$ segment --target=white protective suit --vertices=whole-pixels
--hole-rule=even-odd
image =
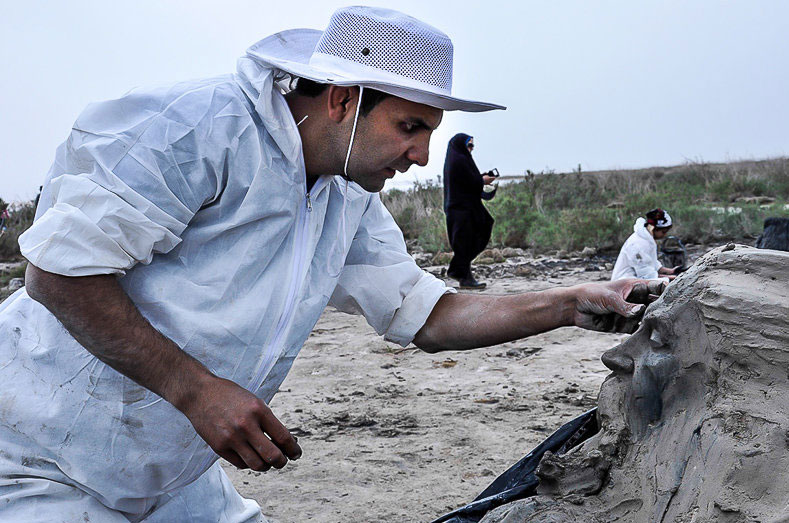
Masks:
[[[35,223],[19,240],[24,256],[40,269],[67,276],[118,274],[121,286],[152,325],[219,376],[240,384],[268,403],[272,399],[326,304],[364,316],[380,335],[405,347],[413,338],[440,297],[450,291],[443,282],[419,269],[406,250],[402,234],[378,197],[339,177],[323,175],[307,194],[300,135],[272,72],[247,57],[239,59],[238,73],[154,90],[135,90],[116,100],[89,105],[77,120],[67,141],[59,148],[44,189]],[[195,432],[187,418],[166,401],[107,366],[79,345],[53,316],[21,289],[0,306],[0,519],[5,521],[3,500],[24,498],[24,484],[39,493],[77,487],[59,497],[86,495],[85,512],[98,503],[135,521],[176,521],[159,507],[172,497],[213,499],[229,486],[224,507],[188,515],[192,521],[237,521],[248,508],[216,464],[217,456]]]
[[[656,242],[645,226],[646,221],[643,217],[639,217],[634,224],[634,232],[625,242],[620,251],[613,270],[611,279],[612,281],[624,278],[632,278],[655,279],[659,278],[658,271],[662,266],[658,258]]]

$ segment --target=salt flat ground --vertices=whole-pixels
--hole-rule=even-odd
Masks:
[[[608,371],[599,360],[602,353],[625,339],[625,335],[595,333],[575,328],[564,328],[523,340],[483,349],[426,354],[413,347],[407,349],[382,341],[362,318],[326,309],[271,406],[278,418],[298,436],[304,452],[303,457],[280,471],[261,473],[237,470],[225,462],[224,466],[241,495],[256,499],[272,523],[325,522],[425,522],[472,500],[497,476],[541,442],[555,429],[595,405],[598,390]],[[506,294],[610,278],[608,271],[569,272],[549,277],[510,277],[488,282],[487,294]]]

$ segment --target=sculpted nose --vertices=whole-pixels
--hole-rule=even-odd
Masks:
[[[633,373],[634,365],[634,361],[629,355],[622,353],[618,347],[609,350],[604,353],[601,358],[605,366],[615,372],[629,374]]]

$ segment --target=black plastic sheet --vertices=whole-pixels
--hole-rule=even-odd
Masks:
[[[431,523],[477,523],[489,511],[496,507],[520,499],[534,496],[539,481],[534,472],[546,451],[550,451],[556,454],[563,454],[598,432],[599,428],[596,416],[597,408],[594,408],[562,426],[544,441],[497,478],[472,502],[440,517]]]

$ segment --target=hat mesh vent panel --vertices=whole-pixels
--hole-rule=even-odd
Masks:
[[[444,35],[428,32],[417,24],[406,20],[399,20],[397,25],[370,18],[346,11],[335,15],[317,45],[315,51],[321,53],[338,57],[392,73],[426,84],[450,91],[452,82],[453,48],[450,39]]]

